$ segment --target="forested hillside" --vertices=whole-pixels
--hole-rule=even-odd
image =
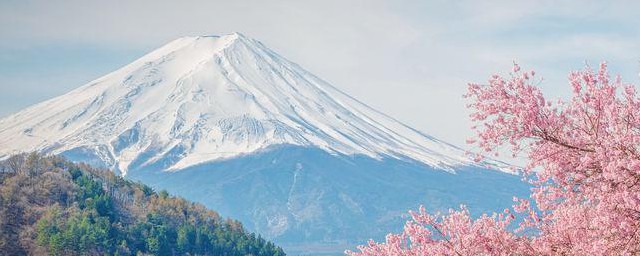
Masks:
[[[216,212],[207,209],[201,205],[168,195],[166,191],[155,192],[150,187],[125,180],[107,170],[96,169],[84,164],[74,164],[60,157],[34,154],[23,154],[14,156],[0,163],[0,255],[81,255],[257,255],[284,255],[282,249],[254,234],[246,232],[238,221],[222,219]]]

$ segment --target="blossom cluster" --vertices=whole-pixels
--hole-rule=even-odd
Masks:
[[[379,255],[635,255],[640,254],[640,99],[633,85],[623,83],[620,77],[611,80],[606,63],[602,63],[597,71],[587,67],[580,71],[571,72],[568,77],[572,90],[571,99],[551,101],[544,97],[534,71],[524,71],[516,64],[508,77],[493,74],[486,85],[469,84],[466,97],[470,99],[471,116],[477,136],[469,141],[486,153],[496,153],[500,147],[507,146],[513,154],[526,154],[528,161],[523,173],[534,186],[530,200],[516,199],[513,208],[515,215],[507,211],[473,220],[465,208],[442,216],[429,214],[422,207],[406,224],[402,234],[389,234],[384,244],[372,242],[359,248],[360,252],[346,251],[350,255],[358,256]],[[519,227],[515,229],[508,227],[511,222],[517,222]]]

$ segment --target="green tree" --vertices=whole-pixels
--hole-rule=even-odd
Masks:
[[[95,169],[85,165],[70,163],[59,157],[44,157],[32,154],[11,157],[11,162],[0,162],[0,170],[8,170],[0,174],[0,253],[12,255],[39,254],[62,255],[251,255],[284,255],[281,249],[266,242],[261,237],[246,232],[238,221],[223,221],[217,213],[183,199],[172,197],[165,191],[155,193],[150,187],[118,178],[107,170]],[[35,231],[35,236],[18,236],[31,230]],[[22,244],[38,244],[39,248],[23,247]]]
[[[177,247],[179,251],[179,252],[184,253],[192,251],[196,248],[196,243],[195,245],[196,238],[196,234],[195,229],[193,226],[189,225],[183,225],[178,229],[177,236]]]

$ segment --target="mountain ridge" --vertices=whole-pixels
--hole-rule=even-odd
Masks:
[[[200,36],[179,38],[127,65],[66,94],[33,106],[0,120],[0,157],[19,152],[39,151],[57,154],[77,150],[94,150],[107,167],[117,169],[125,176],[131,162],[142,159],[144,154],[154,154],[147,160],[149,164],[162,158],[175,158],[166,170],[176,170],[197,164],[232,157],[277,144],[287,144],[319,147],[331,152],[350,154],[364,154],[377,158],[383,156],[408,157],[451,172],[456,165],[475,165],[461,149],[420,132],[362,103],[269,49],[260,42],[237,33],[223,36]]]

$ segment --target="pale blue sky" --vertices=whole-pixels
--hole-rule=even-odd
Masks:
[[[470,135],[467,113],[462,95],[468,82],[483,82],[491,73],[508,71],[514,59],[527,69],[534,68],[545,78],[544,89],[552,98],[568,94],[566,75],[569,70],[581,68],[586,61],[594,65],[606,59],[614,72],[622,74],[627,81],[639,84],[640,58],[640,2],[634,1],[300,1],[32,1],[1,0],[0,6],[0,118],[37,102],[62,94],[118,68],[179,36],[222,34],[238,31],[256,39],[355,97],[384,112],[418,129],[459,145]]]

